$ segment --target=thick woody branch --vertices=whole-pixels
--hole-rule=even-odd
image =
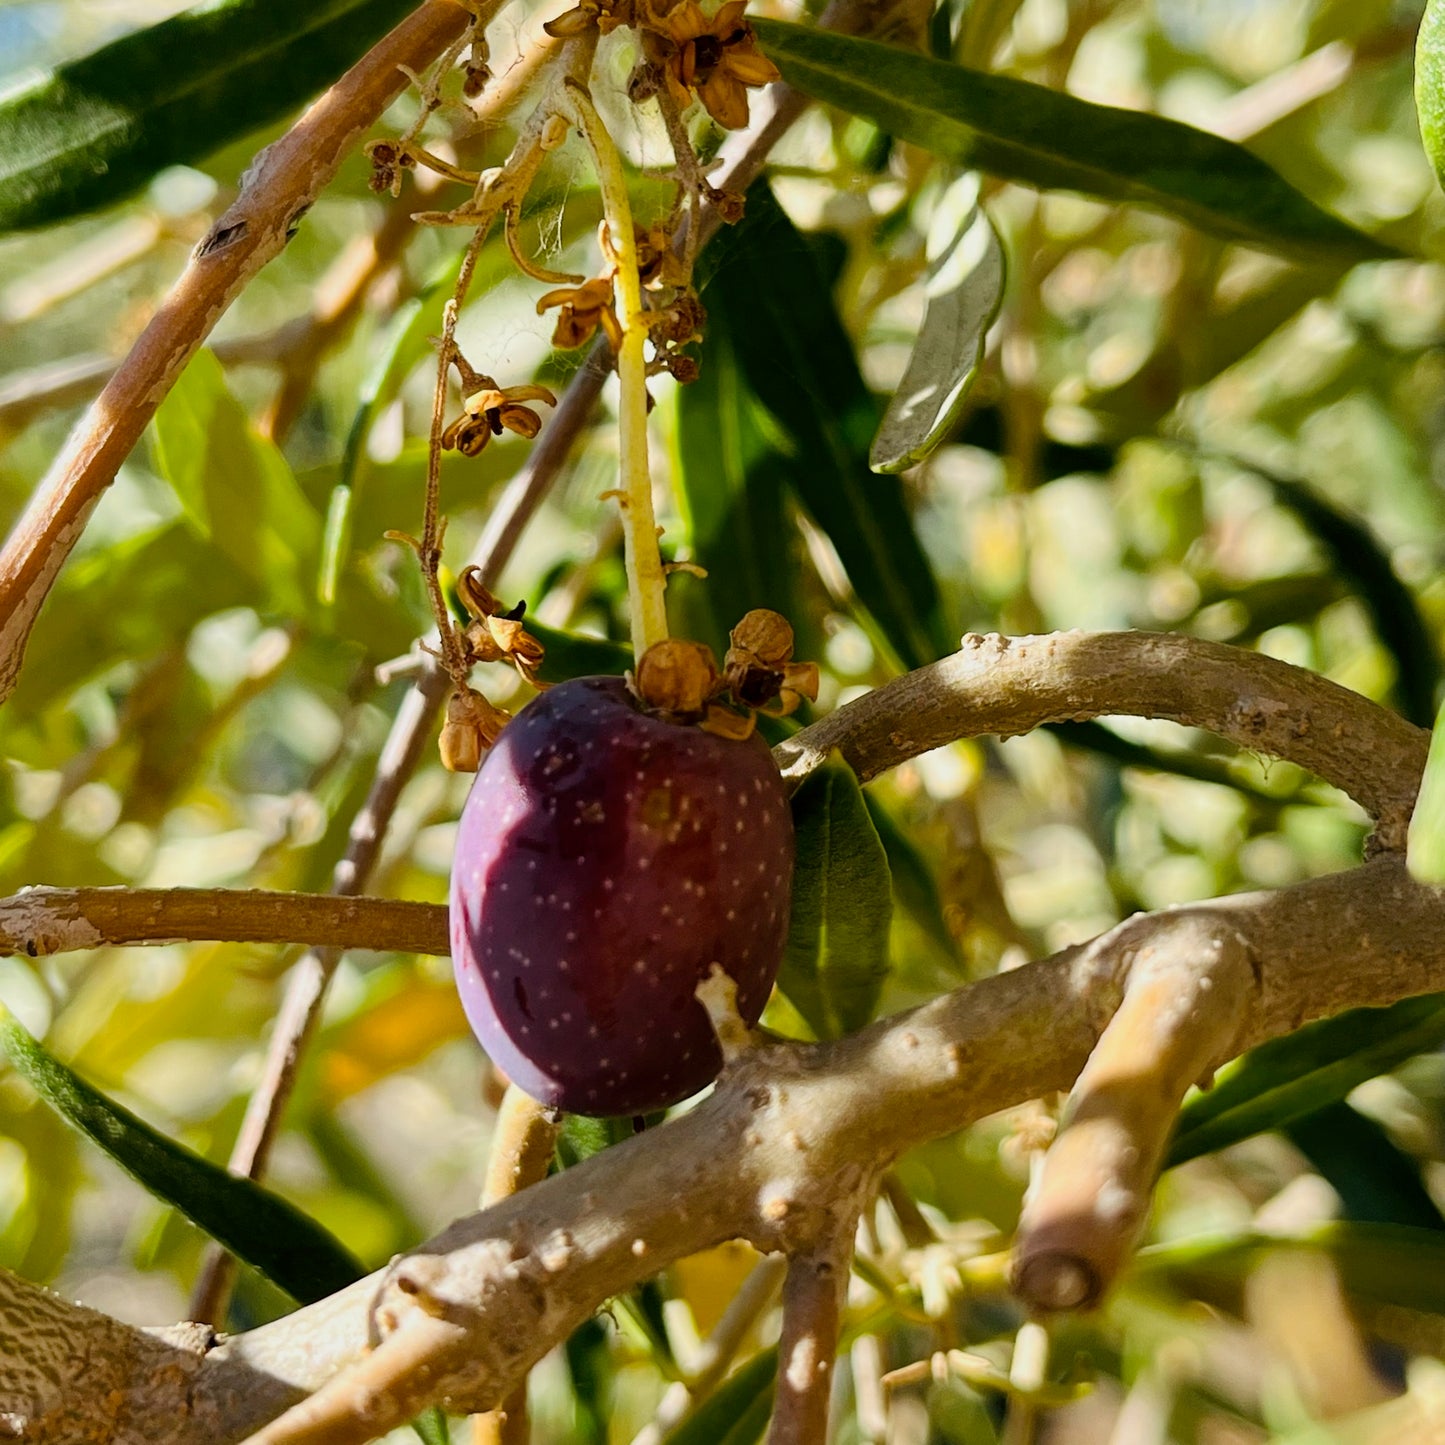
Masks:
[[[90,514],[168,391],[247,281],[282,250],[301,219],[361,135],[409,83],[408,74],[423,70],[464,30],[472,15],[455,0],[426,0],[315,103],[290,131],[261,154],[234,202],[199,245],[184,273],[91,408],[0,553],[0,702],[12,691],[35,617]]]
[[[1130,964],[1125,994],[1071,1092],[1058,1137],[1049,1149],[1021,1217],[1013,1252],[1012,1277],[1015,1293],[1041,1311],[1076,1309],[1094,1304],[1124,1266],[1144,1226],[1154,1181],[1183,1096],[1224,1055],[1231,1054],[1253,994],[1252,962],[1246,942],[1211,919],[1186,918],[1171,926],[1147,917],[1133,924],[1142,941]],[[1117,934],[1121,957],[1128,957],[1128,924]]]
[[[258,1440],[365,1441],[433,1400],[475,1410],[499,1402],[539,1357],[605,1301],[687,1255],[739,1236],[765,1251],[804,1255],[835,1236],[838,1201],[857,1197],[904,1151],[1008,1106],[1071,1085],[1126,991],[1130,968],[1146,946],[1167,954],[1171,935],[1240,941],[1254,964],[1238,1037],[1220,1038],[1207,1066],[1319,1016],[1436,990],[1445,974],[1445,896],[1410,879],[1401,860],[1383,857],[1349,872],[1272,893],[1248,894],[1131,921],[1088,944],[988,979],[831,1044],[761,1046],[733,1067],[698,1108],[446,1230],[389,1268],[315,1305],[219,1345],[145,1438],[167,1445],[243,1439],[299,1397],[320,1391],[366,1405],[346,1423],[332,1416],[329,1435],[296,1434],[280,1420]],[[351,1367],[383,1357],[409,1370],[406,1388],[393,1397]],[[90,1393],[81,1371],[69,1377],[72,1391]]]
[[[1312,673],[1260,654],[1175,634],[1066,632],[1034,637],[965,636],[960,652],[907,675],[828,716],[774,750],[787,779],[801,783],[836,747],[864,780],[938,746],[966,736],[1023,734],[1045,723],[1119,715],[1163,719],[1207,730],[1240,746],[1294,762],[1350,795],[1375,818],[1377,847],[1402,850],[1429,739],[1428,734],[1362,697]]]

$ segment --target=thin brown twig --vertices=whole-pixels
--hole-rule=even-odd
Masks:
[[[36,615],[97,502],[136,443],[148,421],[223,312],[255,273],[282,250],[297,224],[359,138],[407,84],[407,73],[423,69],[472,23],[473,15],[454,0],[425,0],[305,112],[293,128],[259,156],[238,197],[196,249],[186,269],[38,489],[0,554],[0,702],[12,692]]]
[[[0,900],[0,955],[39,957],[100,947],[210,941],[331,947],[445,956],[449,950],[444,906],[380,898],[214,888],[155,889],[115,887],[58,888],[32,887]]]
[[[783,1318],[778,1350],[778,1377],[767,1445],[826,1445],[833,1370],[837,1352],[842,1304],[847,1287],[854,1229],[848,1227],[817,1248],[790,1257],[783,1289]]]
[[[485,1209],[545,1179],[552,1162],[561,1121],[559,1113],[535,1101],[514,1085],[509,1085],[498,1110],[480,1205]],[[527,1412],[526,1380],[524,1376],[498,1408],[472,1417],[473,1445],[526,1445],[530,1435]]]

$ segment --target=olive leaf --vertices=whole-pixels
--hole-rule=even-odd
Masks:
[[[789,83],[805,93],[870,120],[889,133],[962,165],[1043,189],[1067,189],[1108,200],[1149,205],[1222,237],[1292,255],[1362,260],[1397,255],[1397,251],[1319,208],[1246,148],[1172,119],[1085,101],[1067,93],[1011,77],[987,73],[874,42],[774,20],[753,21],[764,48]]]
[[[957,419],[979,370],[989,329],[998,314],[1004,292],[1005,262],[1000,240],[979,199],[980,176],[973,171],[957,179],[942,196],[932,218],[927,243],[930,271],[925,287],[927,306],[922,326],[903,377],[888,406],[870,450],[869,465],[878,472],[897,472],[921,462],[942,442]]]
[[[290,1203],[251,1180],[235,1176],[158,1132],[51,1055],[7,1010],[0,1006],[0,1050],[37,1093],[72,1125],[88,1136],[152,1194],[169,1204],[238,1257],[304,1304],[327,1297],[366,1273],[360,1262],[328,1231]]]
[[[41,75],[0,99],[0,232],[50,224],[123,198],[166,166],[199,161],[229,143],[288,114],[337,77],[413,6],[415,0],[223,0],[192,8]]]
[[[1284,1126],[1346,1096],[1354,1087],[1445,1041],[1445,1000],[1438,995],[1405,1000],[1388,1008],[1357,1010],[1307,1026],[1291,1034],[1258,1047],[1221,1073],[1214,1087],[1189,1099],[1184,1107],[1164,1166],[1171,1167],[1259,1133]]]
[[[1428,0],[1419,29],[1415,52],[1415,102],[1424,149],[1441,184],[1445,187],[1445,0]]]
[[[796,851],[790,930],[777,985],[820,1040],[855,1032],[872,1018],[888,968],[888,946],[893,904],[892,884],[887,856],[854,773],[841,759],[833,759],[809,777],[793,797]]]

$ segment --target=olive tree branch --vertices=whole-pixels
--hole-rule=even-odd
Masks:
[[[540,1356],[606,1300],[686,1255],[739,1236],[763,1250],[805,1255],[836,1235],[837,1200],[856,1196],[904,1151],[1011,1105],[1072,1083],[1126,989],[1131,962],[1181,929],[1242,939],[1254,964],[1242,1030],[1217,1045],[1210,1064],[1324,1014],[1430,991],[1445,977],[1445,898],[1410,879],[1398,858],[1381,858],[1338,876],[1146,916],[1042,962],[989,978],[832,1044],[767,1044],[742,1057],[698,1108],[448,1229],[389,1268],[323,1302],[224,1343],[211,1354],[216,1363],[276,1377],[292,1392],[315,1392],[301,1416],[282,1417],[253,1436],[256,1445],[317,1440],[362,1442],[431,1401],[481,1409],[499,1400]],[[226,1405],[233,1440],[266,1417],[243,1398]],[[372,1407],[395,1387],[397,1409],[383,1417]],[[1351,968],[1337,967],[1341,938],[1350,939]],[[365,1376],[355,1380],[348,1367],[365,1357]],[[424,1379],[413,1374],[419,1360],[431,1366]],[[365,1418],[352,1408],[364,1394]]]
[[[604,1302],[686,1255],[740,1236],[764,1250],[803,1256],[837,1234],[837,1207],[912,1146],[1073,1081],[1126,988],[1131,962],[1181,929],[1243,940],[1253,964],[1242,1030],[1209,1061],[1291,1031],[1311,1018],[1438,989],[1445,974],[1445,896],[1410,879],[1400,858],[1384,857],[1334,877],[1149,915],[1043,961],[981,981],[831,1044],[769,1044],[744,1057],[699,1107],[494,1207],[459,1221],[391,1266],[323,1301],[215,1346],[200,1359],[177,1353],[171,1387],[160,1389],[156,1370],[114,1370],[115,1391],[93,1389],[141,1334],[0,1273],[0,1322],[11,1320],[0,1403],[35,1441],[87,1439],[78,1420],[126,1419],[138,1437],[166,1445],[263,1440],[365,1441],[435,1399],[481,1409],[501,1399],[535,1360]],[[364,1360],[399,1367],[407,1388],[379,1412],[379,1394],[346,1386],[351,1367]],[[317,1391],[311,1408],[330,1407],[335,1434],[299,1435],[279,1412]],[[70,1434],[25,1430],[48,1409],[67,1412]],[[65,1326],[32,1332],[25,1323],[37,1299]],[[1341,940],[1349,940],[1350,968],[1339,968]]]
[[[826,1445],[833,1369],[838,1346],[841,1311],[848,1283],[854,1228],[840,1228],[836,1236],[815,1249],[789,1258],[783,1292],[783,1312],[774,1407],[766,1445]]]
[[[962,737],[1023,734],[1045,723],[1120,715],[1166,720],[1204,729],[1247,749],[1292,761],[1354,798],[1376,821],[1375,847],[1402,850],[1429,740],[1428,733],[1326,678],[1257,653],[1172,633],[1074,631],[1027,637],[966,635],[958,653],[906,675],[825,717],[773,749],[786,779],[796,786],[838,749],[864,781],[920,754]]]
[[[424,69],[472,22],[473,14],[454,0],[425,0],[318,99],[289,132],[259,155],[237,198],[200,243],[181,277],[86,415],[0,552],[0,702],[13,690],[34,620],[55,578],[98,501],[139,438],[151,416],[229,305],[253,276],[282,250],[297,224],[359,138],[409,83],[408,74]]]
[[[445,908],[436,905],[379,898],[216,888],[137,889],[121,887],[41,888],[32,887],[0,900],[0,954],[37,958],[74,950],[123,945],[202,941],[244,942],[443,955],[448,951]]]
[[[551,1165],[561,1125],[560,1113],[532,1099],[514,1084],[509,1084],[498,1110],[480,1203],[483,1210],[545,1179]],[[498,1408],[472,1417],[472,1445],[527,1445],[530,1435],[527,1408],[525,1375]]]

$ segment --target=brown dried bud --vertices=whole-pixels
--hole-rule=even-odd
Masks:
[[[689,385],[696,381],[700,374],[700,365],[696,358],[682,354],[670,354],[665,359],[665,366],[668,371],[680,385]]]
[[[752,708],[771,708],[783,689],[794,643],[794,635],[790,624],[779,614],[767,609],[754,609],[744,616],[729,635],[731,644],[725,659],[725,675],[735,701]],[[795,699],[786,710],[791,711],[798,705]]]
[[[446,717],[440,736],[441,761],[448,770],[456,772],[475,772],[480,765],[483,753],[493,745],[510,715],[493,706],[482,694],[470,688],[453,693],[448,701]]]
[[[581,35],[597,23],[597,6],[584,4],[566,12],[543,25],[543,31],[554,39],[566,39]]]
[[[750,652],[759,663],[780,667],[791,659],[795,640],[792,627],[782,615],[771,609],[751,609],[730,632],[730,656],[734,650]]]
[[[649,707],[687,717],[701,716],[718,685],[718,672],[712,651],[704,644],[677,639],[667,639],[650,647],[637,664],[634,686],[636,691]]]
[[[650,318],[650,332],[655,341],[662,344],[685,345],[701,339],[702,330],[706,320],[706,311],[696,296],[684,292]]]
[[[815,662],[794,662],[787,665],[784,670],[783,688],[785,693],[794,693],[812,702],[816,702],[819,689],[819,668]]]
[[[714,188],[709,188],[707,196],[724,224],[733,225],[741,221],[745,213],[746,199],[742,193]]]

